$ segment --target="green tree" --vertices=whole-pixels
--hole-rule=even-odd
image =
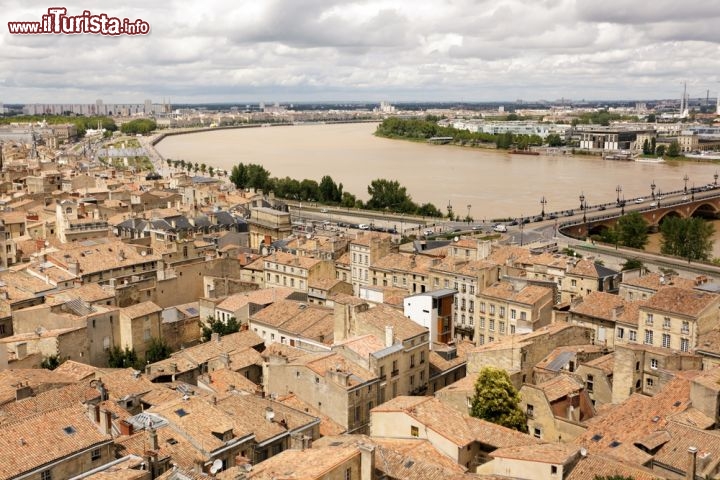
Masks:
[[[200,167],[200,171],[204,174],[206,173],[207,169],[207,165],[205,163],[201,163]]]
[[[713,245],[713,237],[715,230],[712,224],[700,218],[693,217],[685,219],[677,217],[670,217],[664,219],[660,227],[661,239],[661,252],[665,254],[674,255],[685,258],[689,261],[696,260],[708,260],[711,256]]]
[[[400,185],[398,181],[394,180],[377,179],[372,181],[368,188],[368,192],[371,198],[367,203],[368,208],[375,209],[388,209],[393,212],[412,213],[416,210],[416,206],[412,201],[411,197],[407,193],[406,188]]]
[[[326,175],[322,177],[319,186],[319,201],[326,203],[339,203],[342,198],[342,183],[339,188],[330,176]]]
[[[666,152],[666,148],[665,145],[658,145],[655,150],[655,152],[659,157],[663,157],[664,156]]]
[[[650,154],[655,154],[656,152],[657,145],[657,141],[655,137],[653,137],[651,138],[650,147]]]
[[[482,368],[475,383],[474,392],[471,402],[470,415],[497,424],[523,432],[527,432],[527,418],[520,408],[520,397],[518,392],[512,384],[506,370],[488,366]]]
[[[240,329],[240,325],[235,317],[231,317],[225,322],[222,321],[210,316],[207,319],[207,325],[201,322],[200,325],[202,330],[202,334],[201,338],[203,342],[209,341],[213,333],[217,333],[222,336],[238,332]]]
[[[646,138],[643,143],[642,150],[644,152],[642,153],[647,155],[651,153],[650,150],[650,143],[648,139]]]
[[[215,176],[215,171],[213,166],[209,166],[211,167],[208,167],[208,172],[211,178]]]
[[[124,350],[119,347],[115,346],[108,351],[108,367],[113,368],[126,368],[131,367],[137,369],[141,369],[142,365],[139,361],[137,354],[134,348],[130,349],[126,346]]]
[[[632,212],[619,218],[617,222],[616,227],[618,238],[618,243],[631,248],[643,249],[648,241],[648,222],[637,212]]]
[[[656,121],[656,115],[653,113],[652,113],[648,115],[647,119],[647,123],[655,123]]]
[[[171,349],[164,340],[158,338],[152,337],[150,343],[147,350],[145,359],[147,363],[153,363],[169,358],[172,352]]]
[[[644,266],[643,262],[638,259],[634,258],[632,259],[627,259],[621,266],[621,270],[624,271],[630,270],[639,269],[643,268]]]
[[[61,363],[58,355],[51,355],[44,358],[41,363],[41,368],[49,370],[53,370],[57,368]]]
[[[154,120],[146,119],[135,119],[137,120],[132,120],[123,124],[120,129],[122,133],[134,135],[137,134],[145,134],[149,133],[157,128],[157,124]]]
[[[430,203],[426,203],[417,208],[416,215],[435,217],[442,217],[442,213],[434,204]]]
[[[247,174],[246,169],[243,163],[239,163],[239,164],[232,167],[230,178],[231,182],[239,189],[245,189],[247,182]]]
[[[677,140],[673,140],[670,144],[667,150],[667,155],[671,157],[678,157],[680,154],[680,148],[679,144]]]
[[[519,119],[518,115],[514,113],[511,113],[506,116],[506,120],[509,121],[516,121]]]
[[[341,202],[341,206],[349,208],[362,208],[362,202],[357,199],[354,195],[348,192],[343,192]]]
[[[562,139],[560,135],[558,134],[549,134],[546,138],[547,143],[549,147],[558,147],[562,145]]]

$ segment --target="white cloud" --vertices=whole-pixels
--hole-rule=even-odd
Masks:
[[[682,80],[698,91],[717,88],[720,59],[717,55],[720,30],[714,28],[720,9],[716,2],[657,0],[651,3],[620,0],[447,0],[436,2],[401,0],[293,0],[235,1],[226,0],[149,2],[145,0],[133,0],[90,7],[74,1],[65,4],[70,14],[80,14],[82,10],[148,21],[152,33],[139,37],[105,37],[94,35],[10,36],[6,24],[0,25],[0,63],[3,102],[91,102],[101,97],[110,102],[132,102],[171,96],[175,102],[289,100],[411,100],[493,100],[575,98],[652,98],[678,96]],[[5,21],[39,20],[50,4],[35,1],[4,0],[3,11]]]

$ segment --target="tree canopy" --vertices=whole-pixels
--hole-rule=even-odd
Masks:
[[[213,317],[208,317],[207,321],[207,325],[201,322],[202,336],[201,338],[203,342],[211,340],[212,333],[217,333],[222,336],[238,332],[240,329],[240,325],[235,317],[229,318],[226,322],[216,319]]]
[[[684,218],[674,217],[666,217],[660,226],[661,240],[661,252],[665,254],[674,255],[685,258],[689,261],[694,260],[708,260],[711,256],[713,245],[713,236],[715,232],[713,224],[697,217]]]
[[[125,123],[121,125],[120,129],[122,133],[129,134],[146,134],[156,129],[157,125],[155,121],[150,119],[136,119]]]
[[[152,337],[147,350],[145,359],[147,363],[153,363],[169,358],[172,352],[171,348],[168,345],[164,340],[158,338]]]
[[[643,249],[648,241],[648,222],[637,212],[632,212],[619,218],[616,225],[617,239],[619,244],[632,248]]]
[[[471,402],[470,415],[497,424],[523,432],[527,432],[527,418],[520,408],[520,397],[518,392],[512,384],[506,371],[498,368],[488,366],[482,368],[475,383],[474,392]]]

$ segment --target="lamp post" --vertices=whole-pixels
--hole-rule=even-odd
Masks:
[[[470,214],[471,206],[472,208],[471,204],[468,204],[467,207],[467,222],[470,223],[471,219]]]
[[[661,192],[662,191],[658,190],[657,205],[658,209],[660,206],[661,199],[662,197]]]
[[[625,200],[623,195],[623,198],[621,204],[621,216],[624,215]]]
[[[714,184],[717,188],[717,184],[718,178],[719,176],[717,171],[716,171],[713,176],[714,178]]]
[[[684,182],[684,193],[687,193],[687,183],[689,179],[688,175],[686,173],[683,178]]]
[[[451,221],[452,221],[454,217],[453,215],[452,206],[449,200],[448,202],[447,209],[448,213],[448,217],[449,215]]]
[[[541,210],[541,218],[545,219],[544,218],[545,214],[545,206],[547,203],[547,201],[545,197],[543,196],[540,201],[542,207]]]
[[[617,199],[616,201],[618,205],[620,202],[620,193],[622,192],[622,188],[619,184],[616,188],[617,195]]]
[[[654,199],[655,201],[655,191],[656,185],[654,181],[655,180],[653,180],[650,186],[652,194],[653,201]]]
[[[694,201],[695,186],[694,182],[691,190],[691,200]]]
[[[579,197],[580,203],[580,209],[583,210],[584,210],[585,206],[584,207],[585,198],[584,193],[581,193]]]
[[[520,221],[520,246],[523,246],[523,239],[524,223],[524,218],[521,214]]]

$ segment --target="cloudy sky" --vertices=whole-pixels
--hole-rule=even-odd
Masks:
[[[151,0],[39,2],[35,0],[0,0],[0,101],[7,103],[90,103],[101,97],[106,102],[139,102],[170,97],[174,103],[232,101],[243,102],[369,100],[484,101],[558,99],[648,99],[680,97],[684,80],[692,97],[716,96],[720,86],[720,3],[715,0],[374,0],[361,1],[311,0],[167,0],[162,2]],[[77,16],[87,9],[92,13],[147,21],[152,29],[148,36],[52,35],[9,35],[7,21],[39,21],[48,8],[60,4]]]

